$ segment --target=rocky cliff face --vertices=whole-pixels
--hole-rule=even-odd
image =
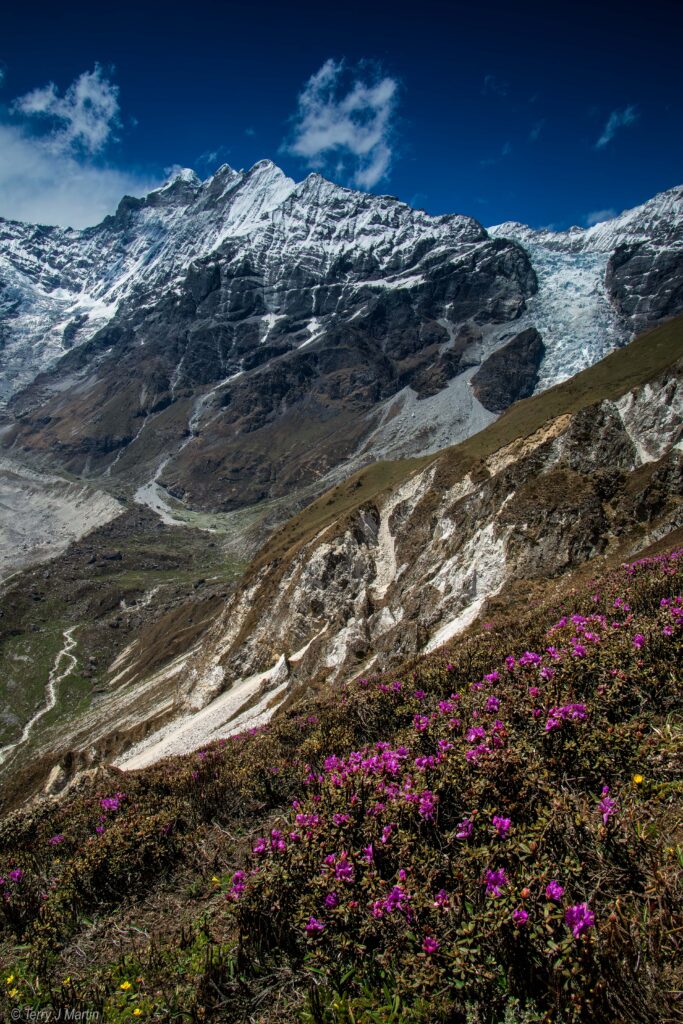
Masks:
[[[501,413],[516,401],[531,396],[536,389],[539,377],[539,369],[545,354],[545,348],[540,335],[535,328],[528,328],[514,336],[485,360],[472,379],[472,386],[475,396],[485,408],[495,413]]]
[[[641,374],[638,385],[613,388],[620,366],[589,370],[586,397],[578,401],[579,385],[570,381],[551,396],[537,396],[473,439],[430,458],[370,469],[339,485],[284,528],[254,562],[240,587],[199,623],[184,641],[193,605],[141,632],[122,650],[101,682],[101,696],[84,716],[63,726],[58,741],[47,737],[36,755],[54,763],[69,749],[70,764],[87,765],[103,757],[116,758],[123,768],[135,768],[263,721],[299,686],[323,682],[328,686],[352,674],[369,673],[379,657],[384,663],[441,645],[483,616],[489,603],[531,593],[536,584],[571,571],[595,558],[625,558],[683,526],[680,496],[683,480],[683,361],[679,360],[652,378],[639,362],[654,344],[661,358],[681,349],[681,335],[667,328],[651,340],[645,337],[621,375],[626,382]],[[608,397],[587,400],[603,380]],[[162,633],[169,656],[157,650]],[[621,361],[631,347],[613,358]]]
[[[526,253],[514,242],[492,240],[475,220],[458,216],[430,217],[393,199],[344,190],[313,174],[297,186],[266,162],[241,175],[222,173],[228,182],[181,180],[142,201],[129,202],[88,237],[88,244],[115,247],[107,297],[121,296],[117,313],[105,327],[63,357],[55,371],[40,378],[12,402],[17,421],[7,443],[35,452],[48,451],[72,472],[159,479],[168,492],[194,506],[226,510],[285,494],[318,478],[348,458],[384,416],[386,401],[399,393],[433,394],[459,373],[463,358],[471,363],[498,346],[504,325],[518,317],[537,284]],[[145,252],[145,273],[132,272],[131,261]],[[201,227],[189,248],[187,224]],[[173,275],[184,261],[187,270],[181,281]],[[150,249],[152,230],[159,232],[158,242]]]
[[[580,337],[591,349],[605,352],[663,319],[683,311],[683,189],[679,186],[660,194],[642,205],[587,229],[575,227],[563,232],[532,229],[516,222],[507,222],[488,229],[492,237],[516,239],[528,252],[539,279],[539,292],[529,305],[525,319],[539,329],[544,337],[554,336],[554,345],[545,361],[540,380],[542,386],[562,380],[569,364],[575,373],[586,365],[579,346],[573,343]]]
[[[263,162],[244,175],[224,166],[203,185],[192,171],[182,171],[164,186],[143,199],[123,198],[116,213],[97,226],[80,231],[0,220],[0,304],[5,342],[0,357],[0,398],[7,399],[77,345],[82,345],[129,303],[135,305],[174,287],[185,275],[192,261],[214,250],[226,234],[239,235],[290,192],[295,184],[281,173],[271,174],[271,166]]]
[[[398,486],[327,527],[297,551],[290,561],[265,564],[229,602],[190,663],[198,691],[207,686],[217,692],[235,680],[251,680],[242,705],[260,693],[256,715],[264,712],[273,693],[281,700],[295,682],[322,677],[331,682],[350,674],[368,672],[377,657],[405,656],[443,644],[475,620],[490,599],[509,587],[560,574],[588,560],[620,550],[625,555],[683,525],[680,495],[683,482],[683,362],[671,371],[615,400],[604,400],[573,415],[558,416],[530,435],[505,446],[470,468],[456,455],[445,454],[419,469]],[[184,739],[171,728],[133,754],[131,767],[203,739],[190,729]],[[268,672],[274,656],[283,656],[276,671]],[[218,735],[226,720],[213,723]]]
[[[635,326],[670,315],[679,306],[681,190],[674,190],[608,224],[558,235],[505,224],[486,232],[474,219],[460,216],[430,217],[389,197],[353,192],[312,175],[297,185],[266,160],[245,173],[224,167],[203,184],[189,171],[142,200],[123,199],[115,216],[84,232],[0,224],[0,302],[4,302],[4,380],[9,391],[60,359],[13,399],[4,445],[53,460],[73,474],[108,477],[158,508],[173,500],[191,508],[227,511],[309,490],[385,454],[393,457],[434,451],[480,430],[512,400],[564,379],[624,342]]]

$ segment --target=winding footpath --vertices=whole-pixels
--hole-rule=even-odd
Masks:
[[[0,749],[0,765],[4,764],[13,752],[27,741],[36,723],[55,706],[57,699],[57,689],[59,685],[73,670],[77,663],[77,658],[71,653],[78,644],[73,635],[78,626],[73,626],[63,632],[64,646],[57,654],[49,674],[46,690],[46,702],[25,725],[19,739],[13,743]],[[67,662],[63,667],[62,661]]]

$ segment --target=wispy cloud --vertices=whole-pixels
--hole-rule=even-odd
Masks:
[[[617,131],[622,128],[634,124],[638,118],[638,114],[634,105],[630,105],[621,110],[613,110],[609,116],[601,135],[595,144],[595,148],[599,149],[605,147],[614,137]]]
[[[93,72],[82,72],[61,97],[54,83],[35,89],[14,101],[12,110],[28,118],[38,118],[50,127],[45,139],[54,149],[65,151],[81,150],[91,155],[101,152],[109,140],[114,130],[120,126],[119,115],[118,87],[108,78],[100,65],[96,64]]]
[[[201,169],[211,173],[216,170],[220,164],[227,162],[227,158],[231,152],[230,148],[224,145],[221,145],[213,149],[209,150],[202,153],[194,159],[194,164]]]
[[[389,173],[393,157],[394,121],[398,95],[398,81],[394,78],[381,75],[376,65],[366,61],[352,68],[343,61],[329,59],[307,82],[299,97],[292,138],[282,145],[286,151],[303,159],[309,167],[338,177],[343,176],[353,185],[370,189]]]
[[[104,152],[121,124],[118,89],[107,72],[97,64],[93,71],[84,72],[61,95],[52,82],[15,99],[0,123],[0,216],[36,223],[81,227],[94,224],[113,211],[124,194],[141,195],[162,182],[162,177],[145,175],[112,167],[104,163]]]
[[[479,164],[482,166],[491,166],[496,164],[511,154],[513,149],[512,144],[507,140],[503,145],[498,156],[481,159]]]
[[[617,211],[613,207],[589,212],[584,218],[586,226],[590,227],[613,218],[617,215]]]
[[[494,74],[488,74],[484,77],[482,89],[482,96],[495,95],[503,97],[507,96],[509,92],[509,83],[501,79]]]
[[[542,118],[535,123],[531,129],[529,133],[529,138],[531,142],[536,142],[540,136],[543,128],[545,124],[545,118]]]
[[[248,126],[245,130],[245,135],[254,137],[256,133],[254,128]]]

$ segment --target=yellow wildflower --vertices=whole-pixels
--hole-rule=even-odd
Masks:
[[[13,983],[14,979],[14,974],[12,974],[6,978],[6,981],[7,985],[11,985]]]
[[[16,988],[12,988],[9,992],[9,996],[13,998],[16,998],[19,994],[19,990],[15,987]]]
[[[142,1011],[140,1008],[135,1008],[133,1012],[133,1015],[137,1017],[142,1015]]]
[[[127,991],[132,987],[130,982],[128,981],[124,981],[120,986],[120,987],[123,991]]]
[[[643,784],[644,780],[644,779],[643,775],[639,774],[634,774],[633,777],[633,782],[637,785]]]
[[[64,985],[68,985],[71,981],[71,980],[70,976],[69,976],[65,978],[62,983]]]

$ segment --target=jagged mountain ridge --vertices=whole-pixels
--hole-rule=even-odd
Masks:
[[[11,403],[18,420],[5,439],[20,452],[47,453],[69,471],[96,477],[105,474],[139,484],[141,497],[160,509],[169,493],[192,507],[226,510],[288,493],[373,458],[430,452],[480,430],[507,404],[583,369],[628,338],[632,325],[604,283],[612,258],[603,226],[600,252],[576,252],[576,230],[562,253],[520,235],[524,247],[503,237],[509,225],[486,231],[473,219],[460,216],[431,217],[392,198],[345,190],[314,174],[297,185],[270,162],[264,160],[245,173],[224,167],[203,184],[188,170],[142,200],[124,199],[115,215],[83,233],[4,224],[13,237],[5,250],[5,275],[23,275],[25,295],[4,322],[6,370],[20,349],[25,354],[27,323],[42,330],[32,371],[72,346],[57,364]],[[681,207],[672,190],[630,214],[631,238],[644,233],[657,248],[658,257],[677,265]],[[493,405],[468,384],[479,367],[500,349],[522,364],[496,388]],[[657,268],[647,277],[653,321],[677,308]],[[39,289],[54,321],[36,316],[33,290]],[[513,343],[532,329],[541,335],[536,344]]]
[[[238,235],[291,192],[294,183],[265,160],[246,173],[234,171],[225,165],[203,184],[191,170],[180,171],[165,185],[142,199],[124,196],[115,213],[95,227],[79,230],[28,225],[0,219],[0,291],[5,332],[0,397],[6,398],[76,345],[84,343],[116,314],[119,304],[138,300],[155,289],[171,288],[186,272],[190,262],[216,248],[227,233]]]
[[[488,228],[489,233],[499,236],[514,238],[519,241],[545,245],[549,249],[579,252],[612,252],[620,245],[650,242],[663,246],[681,243],[680,221],[683,214],[683,188],[678,186],[661,193],[644,203],[586,228],[575,226],[563,231],[557,231],[550,228],[535,229],[516,221],[508,221]]]
[[[298,186],[269,161],[261,161],[245,173],[224,166],[203,183],[190,169],[180,171],[165,185],[142,199],[125,197],[114,214],[95,227],[81,230],[28,225],[0,219],[0,274],[4,328],[3,396],[18,388],[75,344],[82,343],[115,314],[118,304],[143,293],[170,287],[184,274],[192,261],[217,249],[228,238],[243,238],[258,231],[270,216],[285,221],[292,210],[281,209],[291,196],[309,202],[314,212],[329,207],[345,207],[341,230],[327,239],[327,258],[351,245],[364,250],[381,244],[382,209],[388,198],[349,192],[313,174]],[[574,254],[612,254],[617,247],[650,244],[661,250],[670,247],[681,251],[681,188],[662,193],[641,206],[587,229],[575,227],[563,232],[535,230],[517,222],[506,222],[488,229],[491,236],[511,238],[527,247]],[[392,201],[392,219],[385,222],[385,239],[400,249],[407,239],[393,237],[392,230],[401,216],[413,234],[423,234],[427,240],[446,225],[449,234],[455,225],[462,235],[477,236],[477,228],[470,217],[430,217]],[[286,244],[301,244],[303,232],[289,231]],[[357,218],[359,205],[365,207],[366,218]]]
[[[488,228],[490,236],[516,240],[528,251],[539,280],[539,290],[525,314],[529,323],[545,334],[555,331],[560,334],[554,360],[547,360],[541,386],[556,383],[562,379],[572,355],[565,339],[575,330],[591,341],[591,346],[602,354],[661,319],[677,314],[683,307],[683,189],[679,186],[657,195],[647,202],[588,228],[572,227],[565,231],[531,228],[517,222],[507,222]]]
[[[180,283],[131,292],[107,325],[63,357],[56,367],[12,400],[17,422],[7,442],[20,450],[46,452],[71,472],[92,475],[115,472],[138,483],[158,481],[194,506],[228,509],[288,492],[344,462],[387,416],[381,403],[400,392],[435,395],[462,370],[476,367],[520,313],[537,283],[524,250],[512,242],[491,239],[474,219],[457,216],[430,217],[393,199],[342,189],[313,174],[296,186],[271,164],[260,164],[237,182],[216,205],[225,221],[225,203],[235,213],[216,250],[193,261]],[[467,393],[462,380],[461,394],[442,414],[449,441],[458,416],[466,433],[491,418]],[[205,209],[214,184],[182,179],[175,185],[187,217]],[[115,219],[133,223],[148,216],[149,200],[125,204]],[[283,448],[284,433],[294,440]]]
[[[486,236],[470,217],[430,218],[395,201],[337,188],[314,174],[298,185],[269,161],[260,161],[247,172],[238,172],[225,165],[203,183],[191,170],[181,171],[164,186],[140,200],[125,196],[114,214],[95,227],[82,230],[42,227],[0,220],[0,271],[3,283],[6,329],[10,340],[13,332],[30,347],[39,346],[27,368],[27,376],[48,367],[55,357],[90,337],[117,312],[118,305],[133,298],[136,302],[174,286],[194,261],[215,251],[228,239],[265,235],[254,247],[262,251],[269,243],[270,216],[277,210],[280,229],[301,204],[313,212],[287,232],[287,244],[305,249],[306,239],[316,234],[316,209],[326,208],[336,218],[338,205],[347,205],[336,234],[317,232],[328,262],[351,247],[366,251],[391,237],[399,249],[413,235],[451,235],[472,241]],[[7,368],[3,374],[5,388],[17,388]],[[402,220],[404,229],[397,239],[392,236]],[[287,199],[294,194],[294,201],[285,207]],[[388,206],[392,217],[383,216]],[[32,316],[33,324],[23,322]]]

